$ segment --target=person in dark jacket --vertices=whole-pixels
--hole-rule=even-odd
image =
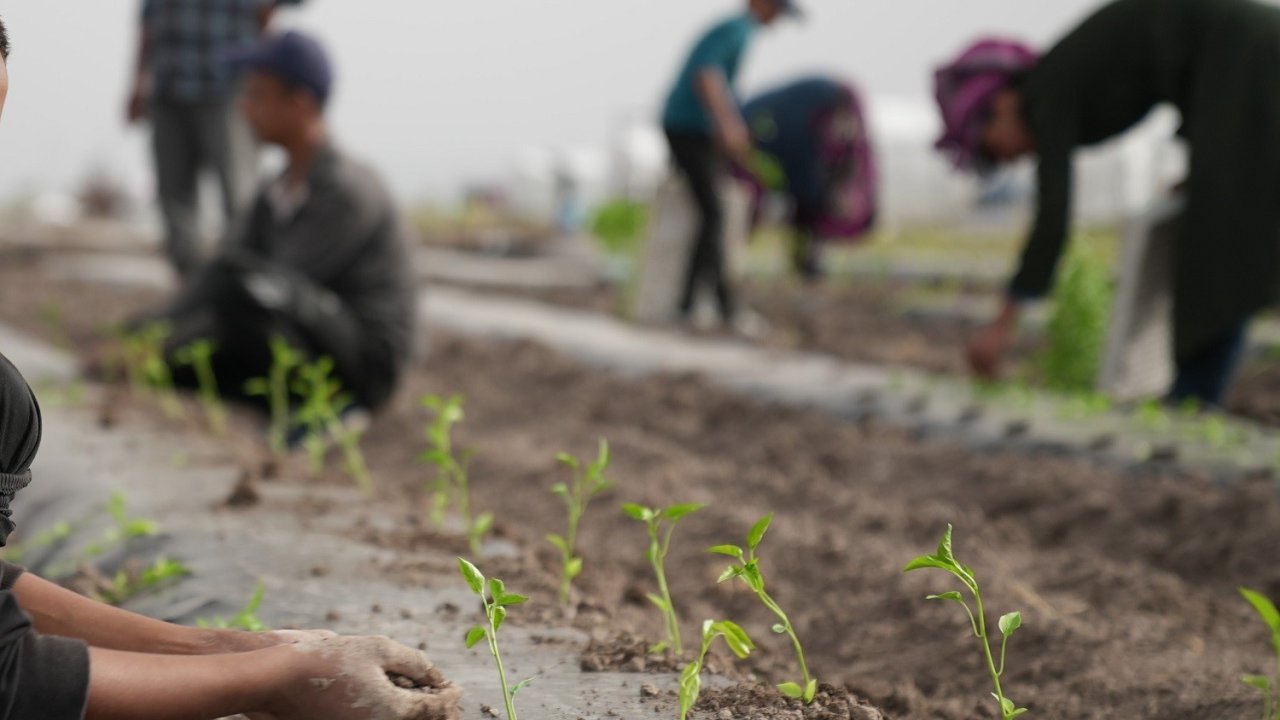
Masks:
[[[799,13],[794,0],[749,0],[747,10],[719,23],[700,38],[683,65],[667,97],[662,116],[662,123],[675,164],[687,179],[698,213],[698,223],[679,306],[682,317],[687,319],[693,309],[697,294],[704,284],[714,290],[723,324],[733,326],[737,313],[734,296],[725,274],[724,237],[725,223],[718,182],[727,168],[726,159],[746,164],[750,150],[750,137],[734,92],[734,85],[746,51],[758,27],[771,24],[784,13]]]
[[[323,118],[332,83],[332,70],[324,49],[311,38],[292,32],[264,41],[235,60],[248,71],[242,105],[252,127],[262,141],[283,147],[290,161],[283,175],[263,186],[244,224],[228,240],[226,250],[198,272],[165,309],[130,322],[135,327],[158,321],[171,327],[166,349],[178,382],[195,382],[192,373],[177,362],[180,349],[196,340],[211,339],[216,347],[213,364],[222,392],[242,395],[247,380],[267,375],[272,363],[271,340],[278,337],[311,358],[332,357],[337,378],[359,406],[373,411],[389,401],[414,350],[416,302],[405,228],[387,190],[374,172],[335,147]]]
[[[1068,233],[1072,194],[1074,150],[1115,137],[1139,123],[1157,104],[1170,103],[1182,113],[1180,135],[1190,147],[1190,165],[1175,251],[1173,328],[1177,377],[1169,399],[1221,403],[1239,359],[1250,317],[1275,301],[1280,277],[1280,9],[1251,0],[1118,0],[1102,7],[1041,58],[1023,46],[1007,42],[982,42],[938,73],[938,96],[947,132],[938,145],[962,168],[981,169],[1029,155],[1037,156],[1040,206],[1001,314],[970,343],[969,360],[977,374],[994,376],[1010,344],[1022,301],[1043,296],[1050,288]]]

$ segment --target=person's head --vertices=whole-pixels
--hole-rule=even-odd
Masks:
[[[0,115],[2,115],[9,84],[7,66],[7,61],[10,49],[7,31],[2,19],[0,19]]]
[[[1004,40],[984,40],[968,48],[959,58],[936,72],[936,96],[945,130],[935,146],[950,158],[958,169],[985,172],[1001,164],[1013,161],[1035,150],[1034,138],[1024,119],[1021,84],[1038,62],[1038,54],[1022,43]]]
[[[40,445],[42,429],[40,408],[32,391],[18,370],[4,356],[0,354],[0,546],[4,546],[15,527],[11,517],[11,503],[16,493],[27,486],[31,479],[31,467]]]
[[[749,11],[760,24],[767,26],[772,24],[784,14],[799,15],[802,13],[794,0],[748,0]]]
[[[276,144],[288,144],[323,123],[324,112],[331,93],[333,72],[327,53],[318,42],[295,31],[268,38],[253,48],[232,58],[232,62],[247,73],[241,108],[258,137],[265,142]]]

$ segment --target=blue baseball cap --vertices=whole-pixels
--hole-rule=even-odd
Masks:
[[[238,52],[232,53],[229,59],[233,66],[273,75],[290,85],[303,88],[311,92],[322,107],[326,104],[332,88],[334,73],[327,53],[319,42],[298,32],[291,31],[269,37],[250,47]]]

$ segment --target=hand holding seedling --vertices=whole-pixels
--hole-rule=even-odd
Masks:
[[[558,461],[573,472],[572,484],[557,483],[552,489],[552,493],[563,499],[569,512],[566,535],[549,534],[547,540],[560,551],[562,562],[562,576],[560,592],[561,605],[569,605],[572,582],[582,573],[583,559],[576,554],[576,542],[579,525],[592,498],[613,487],[613,483],[606,478],[605,474],[610,464],[609,443],[600,439],[597,460],[586,466],[576,457],[563,453],[557,456]]]
[[[801,644],[786,614],[766,590],[756,551],[772,521],[774,516],[770,513],[758,521],[748,533],[746,550],[736,545],[723,545],[710,548],[708,552],[726,556],[735,559],[737,563],[727,568],[721,575],[718,582],[723,582],[737,578],[742,580],[780,621],[771,628],[775,633],[787,635],[791,641],[802,675],[802,683],[786,682],[778,685],[778,690],[788,697],[802,700],[806,704],[812,703],[817,691],[817,680],[810,675]]]
[[[993,682],[995,691],[993,695],[998,702],[1003,720],[1011,720],[1027,712],[1027,708],[1018,708],[1015,703],[1004,695],[1001,685],[1001,679],[1004,674],[1008,639],[1021,627],[1022,618],[1019,612],[1008,613],[1000,618],[998,625],[1002,638],[999,666],[994,660],[988,635],[984,609],[979,586],[972,569],[960,564],[954,556],[952,542],[953,528],[949,524],[935,554],[918,557],[906,566],[904,572],[930,568],[945,570],[961,581],[971,595],[976,609],[971,609],[961,593],[953,591],[927,597],[931,600],[954,601],[963,606],[970,620],[973,633],[980,641],[989,673]]]
[[[683,654],[679,622],[668,586],[665,570],[665,560],[669,552],[672,534],[677,523],[685,517],[702,509],[706,504],[682,504],[663,509],[653,509],[634,504],[627,504],[622,507],[625,514],[635,520],[645,523],[650,539],[647,556],[655,572],[660,594],[647,594],[648,599],[663,613],[668,639],[649,648],[651,653],[661,653],[670,647],[678,657]]]
[[[1278,668],[1280,668],[1280,611],[1270,599],[1258,592],[1244,588],[1239,588],[1239,592],[1254,609],[1270,630],[1271,641]],[[1280,720],[1280,671],[1275,675],[1270,677],[1263,675],[1247,675],[1242,678],[1244,683],[1262,692],[1264,696],[1263,720]]]
[[[740,659],[745,659],[756,646],[741,627],[730,621],[717,621],[706,620],[703,625],[700,651],[696,660],[686,665],[681,674],[679,681],[680,720],[685,720],[697,701],[702,687],[701,675],[707,655],[716,638],[723,637],[730,650]]]
[[[511,687],[508,682],[496,635],[507,617],[507,608],[527,602],[528,598],[507,591],[503,582],[495,577],[487,581],[477,567],[467,560],[458,558],[459,568],[469,587],[481,600],[488,624],[474,626],[466,635],[465,642],[468,650],[486,639],[498,670],[508,720],[518,720],[513,701],[517,694],[531,682],[532,678],[524,680]]]

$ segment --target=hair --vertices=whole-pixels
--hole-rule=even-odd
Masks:
[[[3,20],[0,18],[0,59],[4,59],[7,60],[10,50],[10,45],[6,29]]]

